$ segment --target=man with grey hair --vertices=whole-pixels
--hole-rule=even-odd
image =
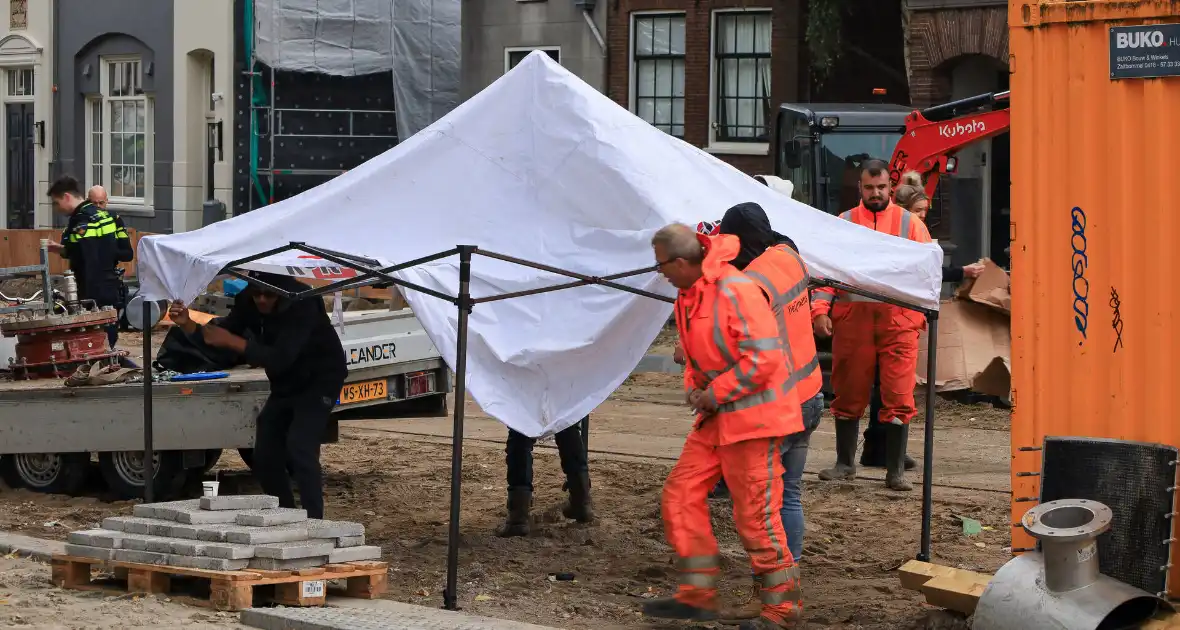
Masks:
[[[109,200],[107,192],[102,185],[94,185],[87,191],[87,200],[112,217],[116,226],[116,262],[131,262],[134,258],[134,253],[126,227],[120,216],[108,208]]]

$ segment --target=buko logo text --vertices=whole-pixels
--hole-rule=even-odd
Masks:
[[[1122,49],[1129,48],[1158,48],[1170,45],[1176,45],[1180,44],[1175,38],[1168,40],[1162,31],[1139,31],[1137,32],[1121,32],[1116,34],[1116,48]]]

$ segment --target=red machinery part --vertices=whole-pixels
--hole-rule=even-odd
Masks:
[[[112,307],[66,315],[49,315],[39,312],[0,323],[0,331],[6,337],[16,337],[18,342],[15,350],[16,358],[10,365],[14,379],[61,378],[70,376],[80,365],[107,360],[115,360],[123,354],[110,349],[106,329],[117,322],[117,311]]]

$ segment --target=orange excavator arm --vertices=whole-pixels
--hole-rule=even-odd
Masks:
[[[954,173],[957,165],[953,155],[969,144],[1007,132],[1010,125],[1009,92],[986,94],[912,112],[906,119],[906,130],[896,146],[890,164],[891,186],[896,188],[903,174],[912,170],[922,174],[928,196],[933,197],[940,175]],[[991,111],[978,111],[990,107]]]

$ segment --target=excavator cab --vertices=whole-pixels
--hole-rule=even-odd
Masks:
[[[778,111],[775,128],[775,175],[791,182],[794,187],[792,198],[832,214],[838,214],[856,205],[859,201],[858,181],[861,162],[871,158],[889,160],[905,129],[905,119],[913,110],[899,105],[877,104],[785,104]]]

